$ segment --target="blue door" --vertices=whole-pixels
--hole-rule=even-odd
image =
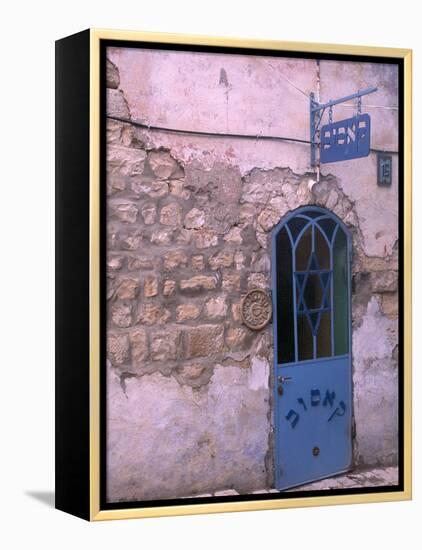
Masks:
[[[349,470],[352,460],[352,433],[351,312],[350,298],[351,238],[346,226],[330,211],[315,206],[298,209],[286,216],[274,230],[272,247],[273,251],[274,364],[275,466],[275,487],[282,490]]]

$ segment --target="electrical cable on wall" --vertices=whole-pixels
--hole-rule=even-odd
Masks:
[[[224,133],[195,130],[179,129],[169,127],[165,127],[153,125],[134,120],[108,115],[107,118],[126,123],[149,130],[153,130],[172,133],[177,133],[191,135],[197,135],[209,137],[234,138],[262,140],[272,140],[296,142],[306,144],[310,144],[310,141],[302,139],[296,138],[258,134],[255,135],[251,134],[246,134]]]
[[[187,135],[196,135],[206,137],[232,138],[239,139],[250,139],[268,141],[268,140],[307,144],[311,144],[310,140],[289,137],[260,134],[246,134],[226,133],[181,129],[153,125],[134,120],[108,115],[109,119],[125,123],[133,124],[133,125],[147,130],[158,131],[169,133],[177,133]],[[285,80],[297,91],[309,99],[310,95],[300,88],[282,73],[276,73]],[[392,151],[375,148],[371,148],[370,152],[393,154],[398,154],[398,151]],[[373,105],[367,105],[365,107],[374,108],[380,108],[388,110],[398,110],[398,107],[393,107]],[[349,107],[355,107],[355,105],[348,103],[343,103],[342,106]],[[268,64],[271,69],[275,70],[274,65]]]
[[[259,134],[246,134],[226,133],[181,129],[152,125],[139,121],[122,117],[107,115],[107,118],[114,121],[131,124],[137,127],[152,131],[157,131],[169,133],[176,133],[184,135],[196,135],[204,137],[210,137],[238,139],[253,139],[257,141],[262,140],[282,141],[303,144],[311,144],[310,140],[288,137]],[[388,154],[398,154],[398,151],[393,151],[376,148],[371,148],[371,152],[380,152]]]

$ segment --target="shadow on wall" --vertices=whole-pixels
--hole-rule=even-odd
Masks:
[[[50,508],[54,508],[55,504],[55,492],[53,491],[26,491],[25,494],[30,497],[36,500],[49,507]]]

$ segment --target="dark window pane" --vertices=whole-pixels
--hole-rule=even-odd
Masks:
[[[277,237],[276,247],[277,263],[276,267],[277,273],[277,319],[278,351],[278,363],[284,363],[295,361],[294,350],[294,322],[293,299],[293,290],[292,251],[289,237],[284,227],[279,233]]]
[[[313,253],[312,252],[310,261],[308,265],[308,270],[311,271],[320,270],[319,265],[317,261],[315,253]]]
[[[329,218],[325,218],[317,222],[321,227],[330,242],[331,242],[332,237],[334,230],[337,225],[337,224],[333,219]]]
[[[317,312],[309,312],[308,315],[308,319],[310,323],[311,329],[313,336],[317,336],[316,335],[318,329],[320,318],[320,313],[319,311]]]
[[[296,273],[296,307],[299,312],[303,311],[307,308],[306,307],[304,299],[304,285],[306,278],[306,274],[304,273]]]
[[[299,361],[311,359],[313,358],[313,337],[310,325],[306,315],[298,315],[297,318],[298,342],[298,357]]]
[[[321,306],[322,308],[326,308],[330,307],[330,292],[331,276],[331,272],[320,273],[321,282],[324,294],[324,298]]]
[[[321,314],[321,316],[317,336],[317,358],[328,357],[332,355],[331,348],[331,320],[329,312],[325,312]]]
[[[330,251],[327,242],[321,232],[316,225],[314,229],[315,241],[315,250],[318,262],[320,269],[326,269],[326,270],[330,269]]]
[[[294,243],[295,242],[300,232],[305,226],[309,221],[308,219],[300,217],[294,217],[293,219],[288,222],[288,226],[291,232],[293,239]]]
[[[339,228],[335,238],[333,253],[333,274],[334,322],[334,355],[342,355],[348,353],[348,318],[349,314],[348,293],[348,262],[347,239],[345,234],[341,228]]]
[[[304,233],[300,239],[297,245],[296,252],[296,271],[306,271],[308,267],[310,257],[312,249],[312,227],[310,226]]]
[[[305,285],[304,293],[304,297],[305,307],[309,310],[318,309],[322,306],[323,290],[321,284],[320,278],[319,274],[308,274],[307,279]]]

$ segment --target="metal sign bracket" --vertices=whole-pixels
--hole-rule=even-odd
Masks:
[[[311,154],[311,166],[317,166],[316,151],[319,146],[318,137],[318,133],[320,130],[322,119],[326,109],[329,109],[330,117],[330,124],[332,121],[332,107],[335,105],[341,104],[353,99],[358,98],[358,105],[357,110],[359,115],[361,110],[361,97],[377,91],[377,87],[371,87],[361,90],[359,90],[355,93],[335,100],[331,100],[322,104],[315,100],[315,95],[312,91],[310,95],[310,132]]]

